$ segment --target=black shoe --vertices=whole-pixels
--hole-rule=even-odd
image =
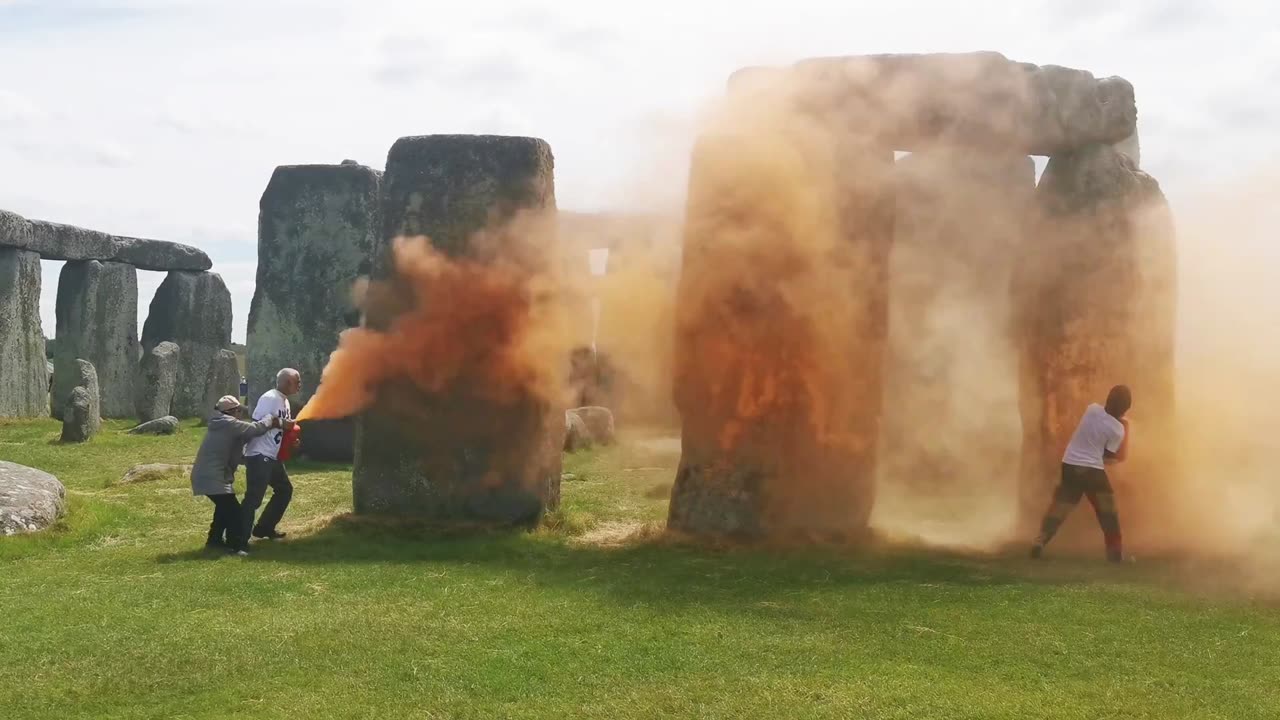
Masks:
[[[1043,546],[1039,544],[1032,545],[1030,552],[1030,559],[1041,559],[1043,551]]]
[[[205,545],[205,550],[216,550],[220,551],[228,548],[228,545],[222,540],[218,539],[216,540],[208,540]]]
[[[274,530],[267,532],[257,529],[255,529],[252,534],[255,538],[271,540],[282,539],[286,537],[288,533],[279,532]]]

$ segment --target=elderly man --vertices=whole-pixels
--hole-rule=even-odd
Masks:
[[[278,539],[286,536],[276,529],[291,500],[293,488],[286,471],[278,456],[285,429],[292,424],[291,408],[288,397],[301,391],[301,374],[293,368],[284,368],[277,373],[275,389],[265,393],[260,397],[252,414],[253,419],[259,421],[273,417],[278,418],[281,424],[276,430],[251,440],[245,450],[246,481],[247,487],[242,506],[245,531],[254,537],[264,539]],[[273,495],[255,522],[255,516],[269,486]]]
[[[247,539],[244,535],[241,515],[233,487],[235,471],[240,462],[246,441],[263,436],[274,428],[285,428],[285,423],[274,416],[252,423],[241,421],[243,409],[238,399],[232,396],[224,396],[215,404],[215,410],[208,420],[208,429],[199,449],[191,471],[191,483],[193,496],[207,496],[214,505],[214,513],[206,543],[206,548],[224,550],[241,555],[246,555]]]

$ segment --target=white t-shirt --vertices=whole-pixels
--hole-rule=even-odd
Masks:
[[[1124,426],[1118,420],[1107,413],[1103,407],[1095,403],[1090,405],[1085,412],[1070,441],[1064,454],[1062,462],[1070,465],[1100,469],[1105,469],[1104,458],[1104,449],[1114,453],[1118,451],[1125,434]]]
[[[288,398],[278,390],[274,389],[263,394],[258,401],[252,415],[253,420],[258,421],[271,416],[275,416],[283,420],[291,419],[291,410]],[[273,459],[277,458],[283,435],[283,428],[276,427],[265,434],[252,439],[247,444],[245,450],[245,456],[261,456]]]

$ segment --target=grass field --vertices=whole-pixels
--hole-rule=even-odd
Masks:
[[[1181,581],[1187,568],[1168,562],[1109,568],[1091,559],[1033,563],[1019,556],[973,557],[915,551],[708,549],[666,541],[659,535],[677,452],[669,443],[637,442],[567,457],[563,507],[537,532],[465,537],[434,537],[420,530],[350,520],[349,468],[299,465],[291,471],[297,490],[285,524],[288,541],[258,545],[252,558],[210,557],[200,549],[212,506],[178,477],[129,486],[117,482],[132,464],[192,458],[202,431],[189,422],[171,438],[130,438],[115,421],[86,446],[60,446],[56,422],[0,422],[0,458],[49,470],[68,486],[70,512],[60,527],[40,535],[0,539],[0,718],[506,718],[1280,718],[1280,604],[1229,592],[1189,591]]]

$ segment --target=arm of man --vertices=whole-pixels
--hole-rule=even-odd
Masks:
[[[233,433],[241,439],[246,440],[263,435],[276,426],[278,421],[274,415],[270,415],[265,418],[252,422],[247,422],[238,420],[234,421],[232,428]]]
[[[1125,461],[1127,458],[1130,434],[1129,421],[1123,418],[1118,421],[1122,424],[1122,429],[1119,434],[1110,438],[1104,451],[1104,464],[1113,464]]]

